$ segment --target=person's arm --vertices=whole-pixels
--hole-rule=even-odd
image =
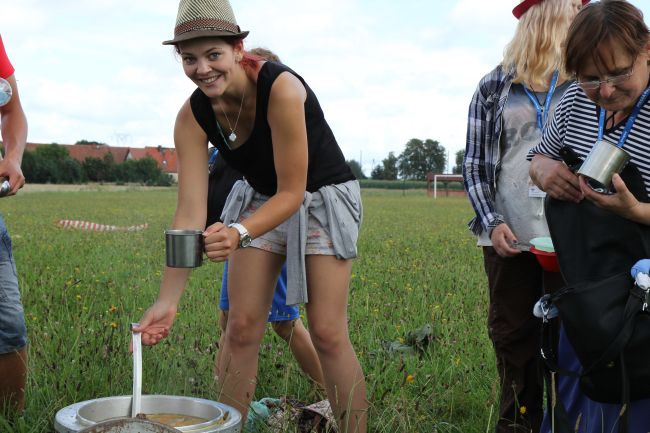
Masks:
[[[551,197],[557,199],[567,201],[578,202],[582,200],[583,196],[580,187],[577,175],[571,171],[567,165],[563,162],[542,154],[536,154],[532,159],[529,171],[530,177],[537,186]]]
[[[275,169],[277,176],[277,192],[251,216],[241,222],[253,238],[261,235],[276,227],[297,211],[304,199],[307,180],[308,150],[304,105],[307,93],[305,88],[298,78],[285,71],[276,80],[271,89],[268,111],[268,122],[271,129]],[[239,233],[235,228],[221,229],[217,224],[210,227],[206,242],[206,253],[211,260],[225,260],[229,254],[237,248],[239,243]]]
[[[493,185],[489,182],[488,178],[486,158],[487,146],[486,128],[490,127],[487,117],[495,98],[501,71],[497,69],[480,82],[470,104],[468,119],[466,146],[463,168],[464,181],[470,202],[473,207],[478,221],[481,225],[483,230],[487,232],[496,251],[501,257],[510,257],[521,253],[511,246],[518,240],[506,223],[503,216],[496,212],[493,200],[495,193]],[[491,93],[493,97],[488,104],[488,97]]]
[[[504,222],[502,215],[496,213],[493,201],[494,195],[493,187],[488,180],[486,160],[486,138],[485,129],[489,125],[487,120],[489,108],[483,87],[483,80],[473,95],[469,108],[465,154],[463,162],[463,172],[465,188],[470,202],[475,212],[477,218],[484,230],[490,231],[499,224]]]
[[[25,181],[21,168],[22,159],[26,144],[27,136],[27,120],[21,104],[17,85],[15,75],[11,74],[7,79],[12,88],[12,96],[8,103],[0,108],[0,120],[1,124],[0,128],[4,149],[4,157],[0,162],[0,177],[8,178],[11,188],[9,194],[16,194],[19,189],[24,185]]]
[[[177,229],[204,229],[206,220],[208,175],[207,170],[207,136],[195,120],[188,100],[180,110],[175,123],[174,138],[179,166],[178,171],[178,194],[176,210],[173,221],[172,228]],[[173,323],[179,302],[186,285],[190,269],[165,267],[157,301],[145,312],[135,331],[142,332],[142,344],[147,345],[152,345],[157,343],[166,336]],[[196,169],[202,166],[206,169]]]

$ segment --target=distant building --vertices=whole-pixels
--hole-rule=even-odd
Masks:
[[[88,158],[94,158],[103,159],[106,154],[111,154],[115,163],[123,163],[128,160],[138,160],[148,156],[155,160],[162,171],[172,176],[176,182],[178,179],[178,174],[176,148],[167,148],[160,146],[148,146],[144,148],[124,147],[111,146],[99,144],[76,144],[72,145],[58,144],[67,149],[70,157],[82,163]],[[26,150],[33,151],[39,146],[45,145],[40,143],[27,143]]]
[[[173,177],[176,182],[178,179],[178,173],[177,154],[175,148],[165,148],[161,146],[155,147],[145,147],[146,154],[150,156],[157,161],[163,172],[167,173]]]

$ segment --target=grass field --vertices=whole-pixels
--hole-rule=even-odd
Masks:
[[[371,432],[487,432],[493,427],[496,409],[497,388],[493,354],[485,329],[487,302],[481,254],[465,226],[472,213],[466,198],[453,197],[434,200],[420,191],[415,192],[364,190],[365,218],[359,246],[360,256],[354,264],[349,307],[351,336],[367,378]],[[176,200],[175,189],[134,190],[122,191],[34,192],[0,200],[0,207],[13,238],[29,336],[29,377],[26,414],[11,426],[0,416],[0,432],[52,432],[55,411],[80,400],[131,393],[131,358],[128,352],[129,326],[155,298],[164,261],[164,230],[170,223]],[[143,392],[217,398],[211,372],[218,338],[218,293],[222,264],[208,263],[193,273],[172,332],[165,342],[144,352]],[[263,345],[256,398],[288,396],[305,402],[322,399],[300,373],[284,342],[268,331]],[[150,224],[143,232],[101,233],[59,229],[54,223],[60,219],[77,219],[116,225]],[[424,352],[411,354],[387,350],[387,343],[407,340],[408,332],[430,323],[433,328],[433,339]]]

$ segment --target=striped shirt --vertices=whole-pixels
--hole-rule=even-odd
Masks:
[[[560,160],[559,151],[566,144],[583,157],[587,156],[598,138],[599,111],[597,105],[589,99],[581,88],[575,82],[568,89],[557,107],[552,121],[545,130],[541,142],[530,151],[527,158],[531,159],[536,154],[541,154]],[[650,97],[642,107],[637,118],[623,147],[630,155],[630,162],[638,168],[642,176],[647,193],[650,195],[650,158],[648,154],[650,149]],[[604,130],[603,139],[612,143],[617,144],[628,120],[624,120],[611,128]]]

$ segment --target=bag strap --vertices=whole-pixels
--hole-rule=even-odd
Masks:
[[[542,333],[540,353],[546,367],[545,370],[574,378],[580,378],[580,372],[569,370],[562,368],[558,365],[557,358],[554,348],[557,347],[557,343],[554,339],[555,334],[553,330],[553,325],[547,320],[542,323]]]
[[[621,351],[619,358],[621,366],[622,394],[622,400],[621,400],[623,404],[619,419],[619,433],[628,433],[629,425],[630,394],[630,382],[624,353]]]

